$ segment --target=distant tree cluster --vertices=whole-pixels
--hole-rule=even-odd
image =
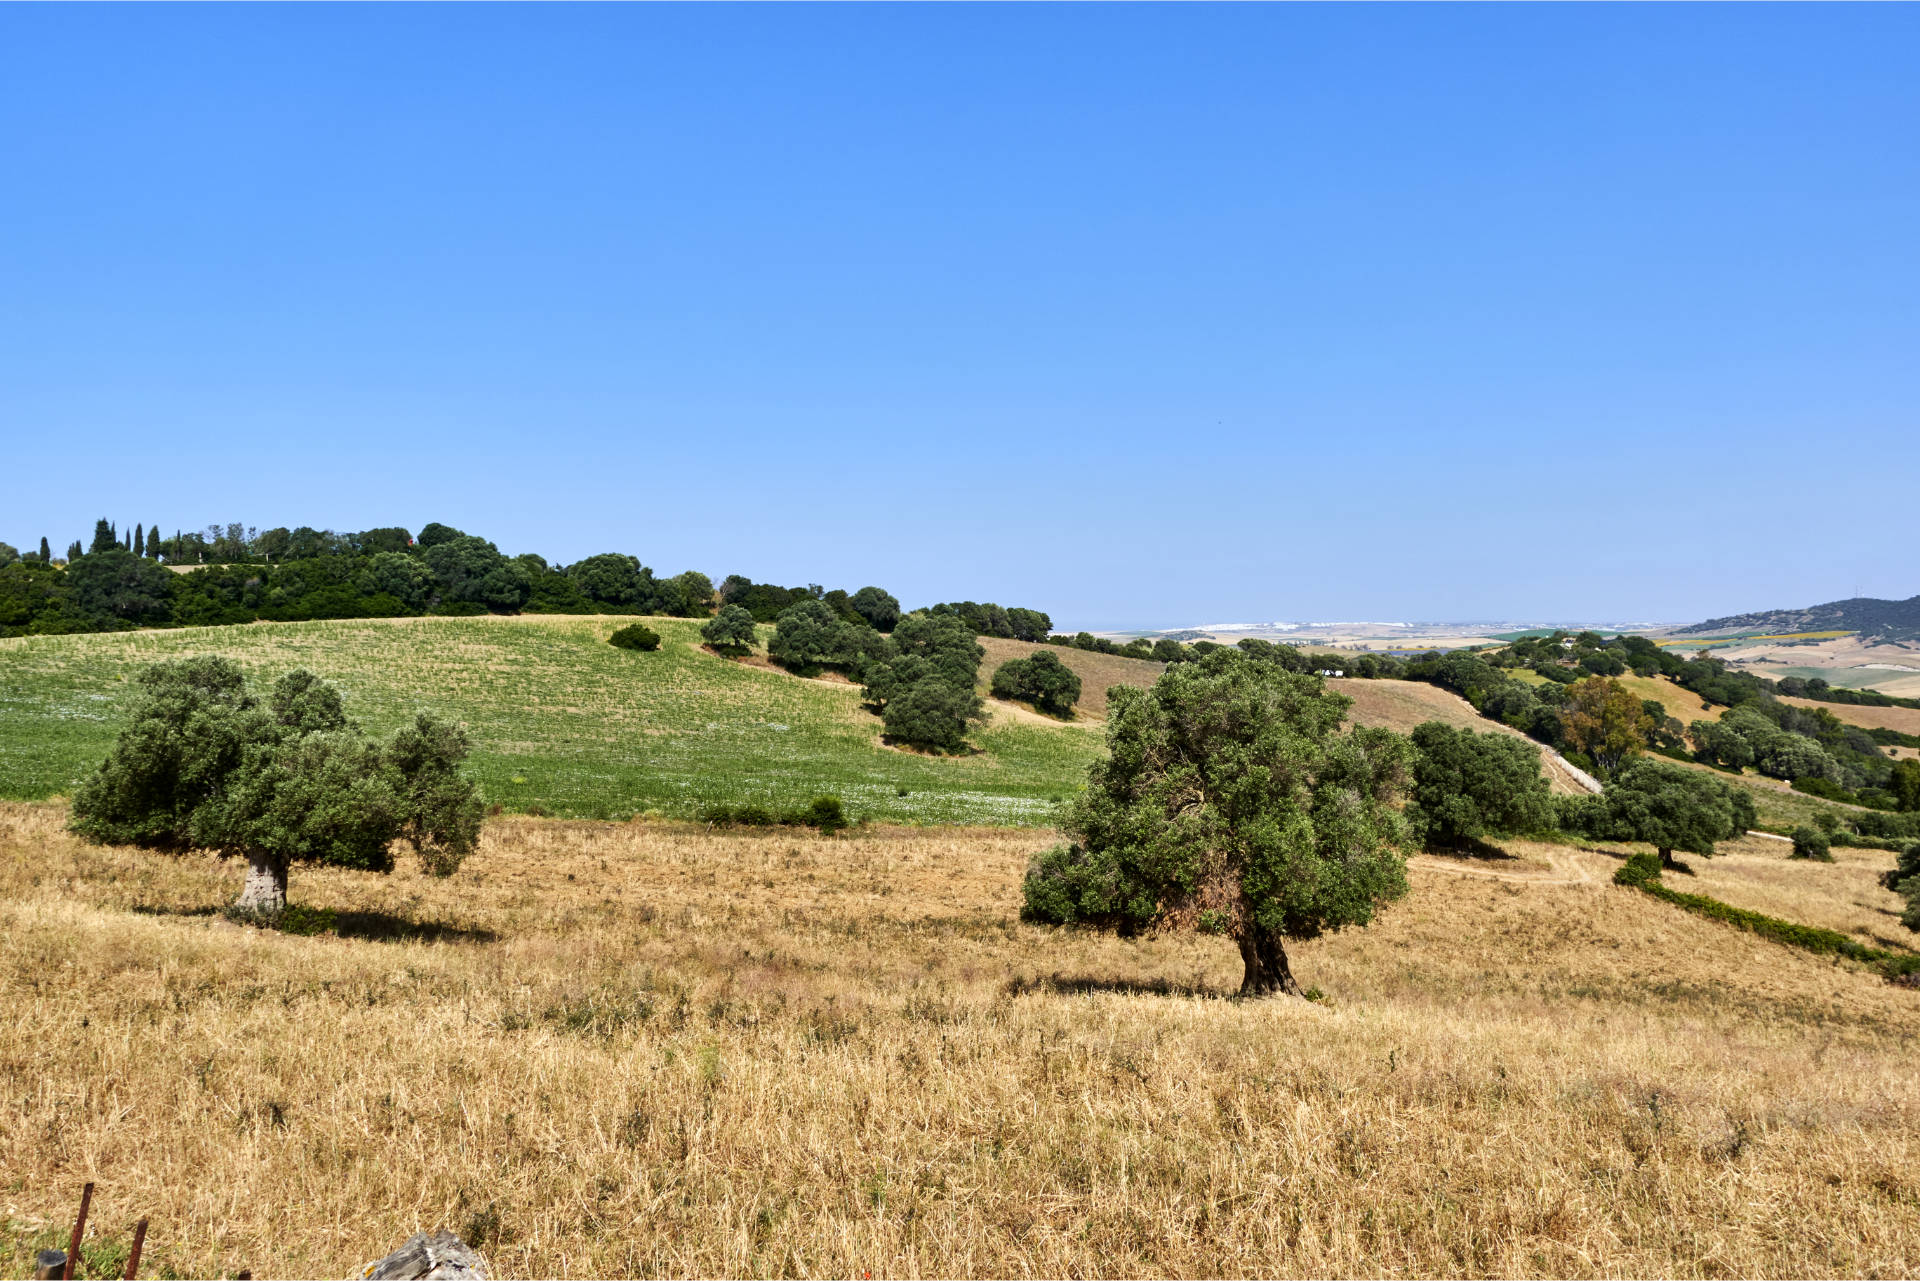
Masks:
[[[739,575],[730,575],[720,585],[719,600],[724,605],[735,605],[745,610],[758,623],[776,622],[782,614],[795,605],[807,601],[819,602],[840,619],[884,633],[891,632],[902,616],[901,604],[893,595],[876,586],[866,586],[851,594],[842,589],[829,590],[817,584],[791,588],[759,583]]]
[[[930,614],[954,616],[964,622],[974,635],[1034,642],[1046,641],[1050,633],[1051,619],[1046,613],[1030,609],[962,601],[935,604],[927,609]]]
[[[36,555],[0,554],[0,635],[51,634],[166,626],[210,626],[254,621],[528,612],[663,615],[703,618],[713,613],[714,589],[709,577],[696,571],[661,579],[633,556],[606,552],[567,566],[551,565],[538,555],[504,556],[492,542],[439,523],[428,524],[416,539],[404,528],[388,527],[347,534],[301,528],[255,531],[236,524],[169,538],[141,525],[125,536],[103,518],[86,550],[74,543],[64,563],[52,560],[44,538]],[[165,566],[198,566],[189,572],[174,572]]]

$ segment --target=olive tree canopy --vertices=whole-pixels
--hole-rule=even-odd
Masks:
[[[1403,853],[1407,830],[1395,804],[1406,779],[1411,750],[1406,739],[1383,729],[1339,730],[1350,699],[1329,691],[1322,680],[1220,649],[1194,662],[1172,666],[1147,690],[1116,688],[1109,693],[1108,757],[1091,766],[1088,786],[1062,825],[1071,841],[1036,858],[1025,879],[1025,920],[1092,924],[1131,934],[1179,928],[1227,934],[1237,941],[1245,967],[1242,994],[1299,993],[1282,943],[1369,922],[1378,905],[1406,893]]]
[[[337,690],[302,670],[276,681],[264,702],[252,696],[238,667],[217,656],[148,667],[140,676],[141,699],[107,757],[74,797],[71,827],[88,840],[173,852],[204,850],[247,856],[251,869],[238,907],[268,914],[284,909],[289,864],[302,860],[382,872],[392,870],[392,842],[407,840],[429,873],[449,875],[475,847],[482,809],[474,785],[458,773],[469,746],[464,732],[423,713],[384,745],[366,739],[345,716]]]
[[[1616,777],[1603,794],[1604,821],[1614,839],[1642,841],[1656,846],[1664,866],[1676,866],[1672,854],[1676,849],[1712,857],[1717,842],[1737,838],[1757,821],[1752,795],[1707,773],[1657,759],[1640,758]]]

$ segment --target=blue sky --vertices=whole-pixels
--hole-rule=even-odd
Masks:
[[[1692,618],[1852,595],[1920,593],[1911,510],[1920,487],[1920,8],[1856,7],[664,7],[13,7],[0,8],[0,436],[6,468],[0,539],[65,546],[100,515],[188,528],[226,520],[355,528],[442,520],[557,560],[628,549],[658,569],[891,588],[910,604],[963,596],[1046,608],[1066,626],[1168,625],[1234,619]]]

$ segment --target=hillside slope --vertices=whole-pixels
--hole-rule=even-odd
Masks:
[[[1093,728],[1001,718],[969,736],[980,752],[959,758],[933,758],[883,747],[878,719],[861,708],[858,688],[727,661],[698,648],[697,622],[650,618],[665,643],[656,654],[614,649],[605,638],[631,618],[526,615],[295,623],[0,640],[0,794],[22,800],[67,793],[109,747],[133,688],[128,681],[145,664],[199,654],[225,654],[262,679],[302,666],[341,686],[349,714],[382,735],[424,708],[466,724],[476,745],[471,767],[487,799],[509,808],[587,817],[621,817],[649,809],[689,818],[711,801],[793,808],[824,792],[839,794],[854,815],[898,821],[1047,824],[1053,799],[1079,784],[1102,742]]]
[[[1920,594],[1902,601],[1873,598],[1851,598],[1802,608],[1767,610],[1718,618],[1674,630],[1678,635],[1759,630],[1782,634],[1829,631],[1857,631],[1863,638],[1890,641],[1920,639]]]
[[[1055,656],[1082,680],[1082,693],[1075,710],[1081,720],[1104,720],[1106,713],[1108,689],[1115,686],[1150,687],[1165,669],[1165,663],[1116,656],[1085,650],[981,636],[978,640],[986,655],[979,670],[983,692],[990,684],[993,672],[1006,661],[1023,658],[1043,649]]]
[[[1479,715],[1470,703],[1452,692],[1424,682],[1346,678],[1328,678],[1328,686],[1355,700],[1349,712],[1349,722],[1407,733],[1422,722],[1439,721],[1450,726],[1480,732],[1501,733],[1534,743],[1519,731]],[[1541,746],[1542,766],[1554,793],[1585,796],[1589,791],[1553,751]]]

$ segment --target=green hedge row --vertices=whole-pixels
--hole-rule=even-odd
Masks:
[[[1731,905],[1706,896],[1673,891],[1660,882],[1661,865],[1657,854],[1641,853],[1632,856],[1615,874],[1615,883],[1636,888],[1696,914],[1732,925],[1777,942],[1817,953],[1843,956],[1875,967],[1890,981],[1920,974],[1920,955],[1895,953],[1865,946],[1839,932],[1797,924]]]

